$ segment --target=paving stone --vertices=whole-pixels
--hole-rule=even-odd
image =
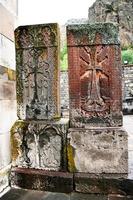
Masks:
[[[107,196],[101,195],[97,195],[87,194],[73,193],[71,196],[71,200],[107,200]]]
[[[108,200],[133,200],[133,196],[128,196],[114,195],[109,195],[108,198]]]

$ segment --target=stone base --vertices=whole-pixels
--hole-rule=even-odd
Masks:
[[[73,191],[73,174],[69,173],[61,172],[56,172],[33,169],[19,168],[15,168],[13,169],[12,170],[10,179],[11,181],[11,185],[12,187],[16,186],[24,189],[38,190],[43,191],[60,192],[69,193]]]
[[[9,185],[9,176],[10,166],[8,166],[0,170],[0,193],[2,193]]]
[[[66,136],[69,125],[69,119],[61,119],[52,121],[28,121],[20,120],[16,121],[11,131],[11,136],[12,158],[12,165],[15,167],[33,168],[38,169],[57,171],[66,171],[67,167],[66,148]]]
[[[125,178],[123,175],[119,174],[93,174],[79,173],[75,173],[74,176],[75,191],[78,192],[82,193],[99,194],[103,194],[105,195],[110,194],[129,195],[133,195],[133,180],[127,179],[127,177],[125,174]]]
[[[72,128],[74,129],[69,129],[68,138],[67,150],[68,158],[68,167],[70,172],[74,172],[95,173],[115,173],[124,174],[128,173],[128,150],[127,133],[121,128],[94,128],[90,129],[76,128]]]

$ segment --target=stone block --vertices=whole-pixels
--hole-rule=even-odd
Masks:
[[[115,195],[109,195],[108,198],[108,200],[133,200],[133,196],[129,196]]]
[[[60,118],[60,111],[59,88],[59,32],[57,24],[43,24],[45,25],[40,25],[24,26],[20,27],[15,30],[16,56],[17,95],[17,112],[19,119],[36,119],[43,120],[47,119]]]
[[[0,119],[0,134],[6,133],[10,133],[9,132],[13,124],[16,120],[17,119],[16,110],[16,100],[7,100],[3,99],[5,100],[0,100],[0,114],[1,112]]]
[[[7,80],[11,81],[15,81],[16,79],[16,72],[13,70],[9,68],[2,66],[0,66],[0,80],[2,80],[9,81]]]
[[[15,81],[10,81],[0,80],[0,100],[16,100],[16,86]]]
[[[70,122],[71,127],[81,127],[88,128],[88,126],[98,127],[105,126],[103,127],[109,126],[113,127],[122,125],[122,105],[121,76],[121,53],[120,45],[118,37],[118,27],[117,27],[110,23],[97,23],[95,24],[88,24],[68,25],[67,28],[68,55],[69,77],[69,84],[70,106]]]
[[[9,39],[3,35],[1,33],[0,35],[0,65],[15,70],[15,53],[14,42]]]
[[[88,194],[76,193],[72,193],[71,198],[69,199],[74,200],[108,200],[107,196],[101,195],[96,195]]]
[[[128,172],[128,152],[127,133],[121,128],[106,128],[102,127],[104,128],[95,128],[89,129],[77,128],[73,128],[69,129],[68,136],[67,135],[68,141],[67,145],[68,167],[70,172],[75,172],[96,173],[119,173],[123,174]]]
[[[60,192],[69,193],[73,191],[73,174],[69,173],[61,172],[56,172],[40,170],[33,169],[15,168],[16,169],[12,169],[11,180],[11,185],[14,186],[20,187],[24,189],[40,190],[43,191]]]
[[[16,122],[12,128],[11,133],[12,158],[12,165],[21,167],[30,168],[59,171],[62,170],[66,170],[67,165],[66,152],[66,136],[69,124],[69,120],[67,119],[59,119],[61,120],[53,121],[24,121],[20,120],[16,121]]]
[[[123,176],[122,174],[97,174],[75,173],[74,176],[75,190],[76,192],[85,193],[98,194],[102,194],[106,195],[108,194],[129,195],[133,195],[132,186],[133,188],[133,180],[127,179],[127,175]]]
[[[0,1],[0,19],[3,19],[1,20],[0,21],[0,34],[4,35],[4,36],[13,41],[14,41],[14,32],[15,16],[10,12],[9,11],[9,10],[4,7],[1,3]]]

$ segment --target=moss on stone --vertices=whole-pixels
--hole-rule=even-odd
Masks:
[[[119,29],[118,31],[118,26],[117,26],[112,23],[96,23],[94,24],[84,24],[68,25],[67,27],[68,33],[69,35],[69,31],[70,32],[75,35],[76,39],[76,43],[79,45],[82,44],[83,36],[88,38],[88,44],[86,45],[91,45],[95,44],[96,40],[95,41],[96,34],[97,34],[101,35],[102,41],[101,39],[101,44],[120,44],[119,38],[118,35]]]
[[[74,157],[74,151],[73,147],[69,144],[67,146],[67,150],[68,164],[68,168],[70,172],[76,172],[77,171],[75,166]]]
[[[21,120],[15,122],[15,123],[12,127],[10,133],[11,131],[11,157],[13,161],[15,161],[19,155],[20,154],[20,150],[19,148],[20,146],[19,141],[17,137],[15,137],[16,132],[17,134],[18,129],[22,129],[22,130],[26,128],[28,125],[28,123],[25,123],[23,120],[19,121]]]

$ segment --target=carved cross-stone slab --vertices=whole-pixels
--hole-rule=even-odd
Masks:
[[[43,120],[36,121],[30,120],[25,120],[27,121],[20,120],[16,121],[11,130],[11,139],[12,165],[16,167],[34,168],[38,169],[49,170],[59,171],[62,170],[66,170],[67,165],[66,154],[66,136],[69,124],[69,120],[67,119],[61,119],[59,120],[46,122]]]
[[[15,32],[16,56],[17,83],[17,112],[19,119],[49,119],[56,118],[60,116],[59,103],[59,65],[58,61],[59,51],[59,37],[58,28],[57,24],[43,24],[45,25],[40,25],[24,26],[17,28]]]
[[[103,126],[121,126],[122,124],[121,91],[121,63],[120,46],[118,38],[118,28],[111,23],[99,24],[88,25],[90,24],[70,25],[67,28],[68,54],[69,73],[70,103],[70,115],[71,127]]]

